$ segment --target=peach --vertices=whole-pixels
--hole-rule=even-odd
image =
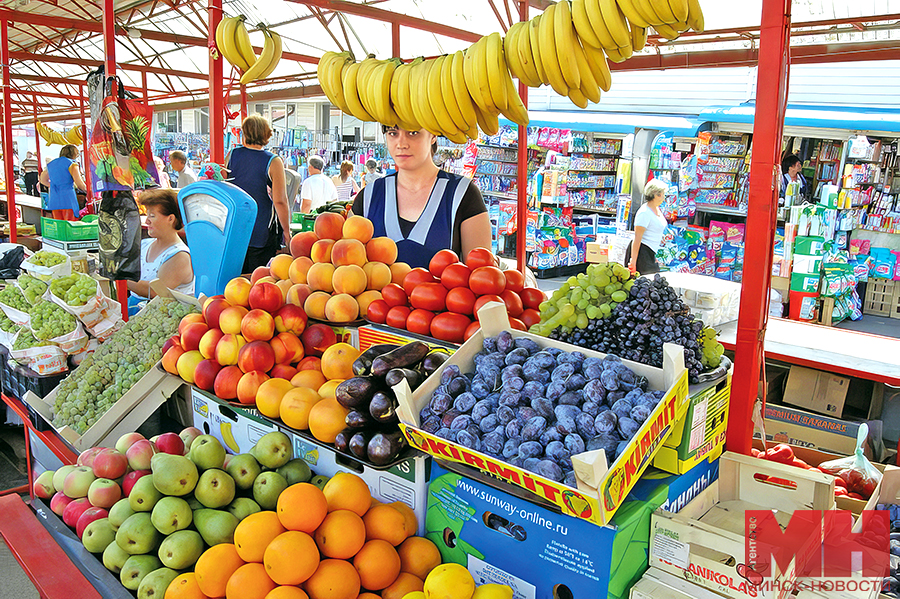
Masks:
[[[392,282],[392,277],[391,268],[385,264],[380,262],[370,262],[362,266],[367,278],[367,289],[379,291]]]
[[[248,297],[251,311],[260,310],[273,314],[284,304],[284,296],[278,286],[274,283],[260,281],[252,287]]]
[[[344,223],[342,229],[342,234],[343,238],[350,238],[355,239],[364,244],[371,240],[374,233],[374,227],[372,222],[364,217],[355,215],[348,218]]]
[[[294,284],[289,290],[286,297],[286,303],[295,305],[302,308],[307,298],[312,292],[308,284]]]
[[[257,340],[248,343],[239,350],[238,365],[244,373],[256,370],[263,372],[268,372],[275,365],[275,354],[271,345],[265,341]]]
[[[308,317],[320,320],[326,320],[325,307],[328,301],[331,297],[330,294],[320,291],[315,291],[307,298],[304,304],[304,310],[308,316]]]
[[[184,380],[190,384],[194,383],[194,373],[197,366],[204,359],[201,353],[196,350],[184,352],[178,359],[176,365],[178,375]]]
[[[322,324],[313,324],[307,328],[301,336],[301,340],[303,344],[305,355],[310,356],[321,356],[326,349],[337,342],[337,337],[334,330],[329,326]]]
[[[178,334],[181,335],[186,327],[191,324],[196,323],[201,323],[206,324],[206,321],[202,314],[196,313],[192,313],[183,317],[179,324],[178,330]]]
[[[264,277],[271,276],[271,272],[269,267],[264,266],[260,266],[255,269],[251,274],[251,278],[250,279],[251,285],[255,285],[258,281]]]
[[[306,327],[308,319],[306,314],[301,307],[291,304],[287,304],[280,309],[274,316],[275,328],[279,333],[288,332],[298,336],[301,334]]]
[[[330,294],[333,290],[333,278],[335,267],[329,263],[318,263],[312,265],[307,274],[308,284],[311,290],[316,291],[323,291]]]
[[[232,306],[248,306],[249,295],[252,285],[248,279],[241,277],[236,277],[227,283],[224,292],[225,298]]]
[[[254,404],[256,399],[256,394],[261,384],[270,379],[266,373],[258,371],[252,371],[244,374],[241,378],[237,385],[237,398],[240,403],[245,404]]]
[[[185,351],[180,345],[170,347],[163,356],[162,361],[162,365],[164,369],[167,372],[174,375],[178,375],[177,362],[181,355],[185,353]]]
[[[366,252],[368,260],[380,262],[390,265],[396,261],[398,253],[396,244],[390,237],[375,237],[366,243]]]
[[[314,263],[309,257],[302,256],[293,260],[293,261],[289,269],[289,278],[294,284],[303,283],[307,283],[307,274],[310,268]]]
[[[319,239],[314,231],[305,231],[295,234],[292,238],[290,244],[290,249],[291,255],[295,258],[303,256],[309,257],[312,245]]]
[[[276,364],[289,364],[297,362],[304,357],[303,347],[299,337],[291,333],[284,332],[277,335],[271,340],[270,344],[274,353]]]
[[[203,312],[207,325],[211,328],[220,328],[219,321],[222,312],[227,308],[231,307],[231,305],[227,300],[221,299],[215,299],[205,303]]]
[[[330,239],[334,240],[341,239],[343,233],[344,217],[339,214],[326,212],[321,214],[316,218],[314,226],[314,231],[316,235],[320,240],[325,239]]]
[[[407,263],[401,262],[396,262],[389,265],[392,277],[391,282],[402,286],[403,281],[408,273],[411,271],[411,267]]]
[[[273,337],[275,325],[273,318],[270,313],[261,309],[253,309],[245,315],[241,322],[241,333],[247,342],[260,341],[267,341]]]
[[[332,249],[335,244],[335,241],[330,239],[321,239],[314,243],[311,249],[310,258],[315,263],[331,263]]]
[[[286,302],[288,290],[292,287],[294,283],[289,279],[284,279],[276,281],[276,285],[280,290],[282,295],[282,299],[283,303]]]
[[[297,368],[298,372],[304,370],[312,370],[321,371],[321,359],[316,356],[306,356],[297,364]]]
[[[349,294],[355,296],[366,290],[367,282],[367,277],[364,269],[359,266],[353,265],[345,265],[336,267],[333,277],[333,283],[334,293],[339,294]]]
[[[279,418],[280,405],[285,394],[294,388],[290,381],[279,378],[271,378],[262,383],[257,390],[257,408],[262,415],[272,418]]]
[[[214,382],[214,392],[217,397],[224,400],[232,400],[237,398],[237,390],[238,384],[244,374],[237,365],[229,365],[221,369],[217,375]]]
[[[303,387],[318,390],[326,381],[326,379],[320,370],[301,370],[291,379],[291,383],[296,387]]]
[[[356,296],[356,300],[359,306],[359,311],[360,315],[365,315],[367,312],[369,304],[374,301],[382,298],[381,292],[376,290],[368,290]]]
[[[289,279],[289,269],[294,258],[288,254],[278,254],[272,258],[269,264],[269,269],[272,276],[279,280]]]
[[[181,346],[187,351],[198,350],[200,342],[205,333],[208,332],[209,328],[205,323],[191,323],[184,328],[181,337]]]
[[[224,334],[239,334],[241,331],[241,323],[244,317],[248,312],[248,308],[241,306],[231,306],[222,311],[219,318],[219,327]]]
[[[261,278],[257,281],[257,285],[259,283],[266,283],[275,284],[277,281],[274,277],[269,275]]]
[[[194,384],[198,387],[206,391],[213,391],[214,387],[215,379],[222,367],[215,359],[205,359],[196,366],[194,373]]]
[[[366,264],[367,260],[366,250],[364,244],[355,239],[341,239],[334,243],[331,254],[331,261],[335,266],[354,265],[361,267]]]
[[[338,294],[331,297],[326,304],[325,311],[327,320],[331,322],[342,323],[346,323],[356,320],[359,316],[359,305],[354,297],[348,294]]]
[[[208,330],[202,337],[199,344],[198,349],[206,360],[207,359],[214,358],[217,344],[224,335],[221,330],[213,328]]]
[[[223,336],[216,345],[215,356],[216,361],[223,366],[236,365],[238,360],[239,350],[246,344],[246,340],[240,334],[229,334]]]
[[[271,378],[281,378],[289,381],[298,373],[297,369],[287,364],[276,364],[270,372]]]

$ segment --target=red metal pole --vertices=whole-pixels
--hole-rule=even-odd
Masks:
[[[240,85],[240,113],[242,122],[248,115],[248,104],[246,86],[244,85]]]
[[[528,211],[527,192],[528,181],[527,176],[527,127],[518,125],[518,136],[517,166],[518,174],[517,182],[516,241],[516,254],[518,270],[525,274],[526,264],[526,256],[527,216]],[[528,3],[524,1],[519,1],[519,15],[520,21],[528,21]],[[518,85],[518,91],[526,108],[528,107],[528,87],[520,81]]]
[[[90,202],[94,197],[92,185],[89,152],[89,147],[90,131],[87,129],[85,89],[81,87],[82,93],[80,109],[81,117],[82,135],[83,139],[82,143],[83,147],[84,178],[87,190],[87,200]]]
[[[41,157],[41,138],[38,132],[37,126],[38,116],[36,96],[33,96],[32,100],[33,102],[34,126],[35,130],[36,152],[36,156],[38,164],[38,172],[40,173],[43,169],[43,165]]]
[[[392,57],[400,57],[400,23],[393,21],[391,30],[392,52]]]
[[[15,203],[15,192],[16,188],[14,178],[13,159],[12,114],[10,86],[9,51],[8,22],[5,18],[0,20],[0,64],[2,64],[3,104],[3,141],[4,175],[6,187],[8,219],[10,224],[10,243],[17,243],[17,215]]]
[[[763,346],[767,321],[778,195],[777,189],[785,110],[787,102],[790,59],[790,18],[791,0],[763,0],[755,118],[753,133],[753,147],[750,176],[750,194],[745,238],[752,241],[745,248],[743,282],[736,340],[736,355],[726,443],[728,450],[748,454],[751,448],[753,428],[751,414],[757,397],[761,368],[765,367]]]
[[[224,164],[225,155],[224,148],[225,113],[225,97],[223,75],[223,58],[215,59],[211,55],[209,59],[209,121],[210,143],[210,162]],[[223,17],[222,0],[208,0],[208,16],[209,44],[211,48],[215,42],[215,36],[216,30]]]
[[[145,104],[149,105],[148,93],[147,72],[141,72],[142,85],[143,99]]]

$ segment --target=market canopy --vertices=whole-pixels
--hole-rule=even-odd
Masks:
[[[882,110],[870,108],[797,105],[788,105],[785,117],[785,129],[789,134],[791,129],[800,128],[824,130],[835,130],[840,132],[839,137],[844,138],[855,131],[864,132],[877,136],[882,135],[886,137],[900,133],[900,113],[895,110]],[[732,130],[747,130],[753,126],[755,111],[755,103],[749,102],[738,106],[722,107],[714,107],[701,111],[700,117],[704,120],[720,123],[725,128]],[[739,128],[733,125],[744,125]]]

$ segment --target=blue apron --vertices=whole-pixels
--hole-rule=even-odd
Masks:
[[[50,185],[46,210],[57,210],[72,209],[76,219],[80,211],[74,186],[74,180],[69,169],[75,161],[66,157],[59,157],[48,163],[47,168]]]

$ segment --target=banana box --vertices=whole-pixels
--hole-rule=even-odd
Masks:
[[[220,441],[229,453],[236,454],[248,452],[263,435],[278,430],[275,425],[262,417],[250,406],[239,407],[224,401],[192,385],[189,394],[194,426],[202,431],[215,437]]]
[[[507,584],[514,590],[514,599],[598,598],[625,599],[632,584],[647,570],[651,514],[660,506],[676,511],[718,477],[718,462],[705,462],[684,475],[671,475],[652,469],[646,472],[609,525],[599,527],[587,521],[563,514],[551,503],[538,504],[523,493],[511,494],[483,475],[454,464],[447,467],[465,471],[465,475],[433,466],[425,522],[425,535],[438,546],[444,562],[455,562],[468,568],[478,584],[489,583]]]

